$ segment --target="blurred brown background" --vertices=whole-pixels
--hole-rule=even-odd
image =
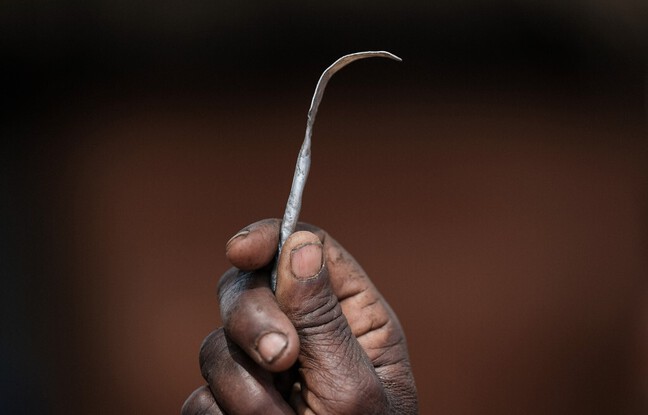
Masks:
[[[407,333],[423,414],[642,414],[648,412],[648,192],[646,106],[648,47],[648,7],[643,0],[446,2],[283,2],[5,1],[0,4],[2,204],[2,249],[0,413],[175,414],[190,391],[202,384],[196,358],[201,340],[219,324],[215,284],[227,267],[223,243],[240,228],[258,219],[282,215],[313,89],[321,71],[340,55],[360,50],[385,49],[402,56],[404,63],[368,59],[343,70],[329,85],[315,129],[312,167],[301,219],[326,228],[358,258],[399,315]]]

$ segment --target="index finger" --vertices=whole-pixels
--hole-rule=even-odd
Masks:
[[[244,271],[258,270],[269,265],[275,257],[279,241],[281,220],[272,218],[259,221],[247,226],[234,235],[226,244],[226,256],[233,266]],[[325,231],[315,226],[300,222],[297,226],[297,230],[304,230],[316,234],[324,246],[332,273],[332,283],[334,291],[339,298],[344,298],[373,286],[363,269],[347,251]],[[340,274],[340,278],[335,277]]]
[[[279,219],[265,219],[247,226],[239,231],[227,242],[225,250],[226,256],[233,266],[244,271],[250,271],[260,269],[270,264],[276,253],[279,240],[279,229],[281,222]]]
[[[378,328],[383,327],[388,323],[393,323],[400,329],[399,323],[391,310],[358,262],[333,238],[325,231],[315,226],[300,222],[296,230],[305,230],[317,235],[323,245],[327,266],[329,270],[331,287],[334,293],[340,302],[343,311],[346,316],[353,333],[356,337],[363,336]],[[258,269],[269,265],[275,257],[279,239],[281,221],[277,219],[266,219],[250,225],[244,228],[227,243],[226,254],[231,263],[236,267],[243,270]],[[363,345],[365,339],[359,339]]]
[[[265,369],[274,372],[286,370],[295,363],[299,350],[299,340],[295,329],[285,314],[281,311],[274,295],[269,286],[269,275],[267,271],[258,271],[244,272],[233,268],[224,274],[219,283],[219,298],[221,315],[227,335],[259,365]]]

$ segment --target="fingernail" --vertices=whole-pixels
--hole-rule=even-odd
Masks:
[[[279,357],[287,346],[287,339],[285,335],[275,332],[271,332],[262,336],[257,343],[257,350],[266,363],[271,363]]]
[[[230,248],[233,243],[240,238],[247,236],[250,232],[249,230],[242,230],[229,239],[226,245],[225,251],[227,252]]]
[[[323,266],[322,253],[322,245],[319,243],[309,243],[296,248],[291,253],[291,269],[294,276],[298,279],[304,280],[316,277],[319,273]]]

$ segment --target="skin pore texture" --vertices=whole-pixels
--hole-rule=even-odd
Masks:
[[[278,243],[281,222],[277,219],[268,219],[250,225],[233,237],[226,245],[226,255],[233,267],[222,276],[219,285],[220,310],[224,326],[211,333],[204,341],[200,353],[201,372],[207,383],[190,395],[182,409],[182,414],[413,414],[417,413],[417,396],[403,331],[394,313],[360,266],[336,241],[323,231],[309,225],[300,224],[297,231],[286,240],[277,265],[277,286],[274,295],[270,287],[270,274]]]

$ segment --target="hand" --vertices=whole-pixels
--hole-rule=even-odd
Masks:
[[[208,383],[191,394],[182,408],[182,415],[197,414],[417,414],[417,396],[403,332],[396,316],[356,261],[333,239],[322,230],[303,224],[286,242],[279,257],[276,293],[270,290],[270,267],[275,256],[279,235],[280,220],[264,220],[249,226],[233,237],[227,244],[226,255],[234,267],[224,274],[219,283],[220,309],[224,327],[213,332],[204,340],[200,353],[201,372]]]

